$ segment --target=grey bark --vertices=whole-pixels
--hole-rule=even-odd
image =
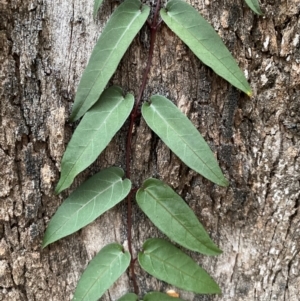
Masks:
[[[165,95],[174,101],[190,118],[214,150],[222,168],[230,182],[229,189],[217,187],[184,166],[148,128],[142,120],[136,125],[132,150],[132,181],[137,186],[149,176],[161,178],[183,196],[224,253],[217,257],[207,257],[191,254],[218,282],[224,293],[220,296],[196,296],[191,293],[181,292],[181,298],[188,300],[284,300],[299,301],[300,275],[299,263],[300,239],[299,183],[300,91],[299,0],[263,1],[262,5],[265,15],[261,17],[255,16],[241,0],[222,0],[218,1],[200,0],[191,3],[211,22],[233,54],[248,77],[254,92],[253,98],[249,98],[231,87],[195,58],[188,48],[163,25],[158,35],[153,64],[144,100],[156,92]],[[126,246],[126,205],[120,204],[79,232],[42,249],[41,241],[48,222],[64,198],[87,177],[105,167],[113,165],[125,168],[124,159],[127,124],[121,130],[98,160],[78,178],[70,189],[58,196],[53,193],[59,177],[60,161],[74,126],[67,122],[78,83],[93,47],[107,19],[118,3],[106,0],[95,22],[92,17],[93,0],[0,0],[1,131],[0,136],[1,179],[0,187],[0,300],[10,301],[29,300],[70,300],[80,276],[90,259],[107,243],[116,241]],[[148,29],[144,28],[126,54],[111,82],[137,94],[147,56],[149,38]],[[134,207],[133,230],[134,248],[137,252],[146,238],[161,235],[138,209]],[[141,295],[150,290],[165,291],[171,287],[156,280],[136,267]],[[115,300],[127,291],[133,291],[126,273],[104,296],[102,300]]]

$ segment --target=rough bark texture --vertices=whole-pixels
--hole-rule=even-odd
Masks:
[[[132,180],[137,186],[149,176],[161,178],[175,188],[187,201],[224,253],[218,257],[205,257],[191,254],[219,283],[223,292],[222,296],[202,296],[184,292],[180,296],[187,300],[284,300],[299,301],[300,275],[299,149],[300,123],[300,93],[299,0],[262,0],[264,17],[255,16],[241,0],[201,0],[190,3],[208,19],[221,36],[249,78],[254,94],[251,99],[234,89],[199,62],[183,43],[163,25],[158,35],[153,66],[144,99],[157,92],[171,98],[192,120],[216,153],[223,170],[231,184],[228,189],[217,187],[183,165],[149,129],[142,120],[136,125],[132,148]],[[118,2],[106,0],[95,22],[92,17],[93,0],[0,0],[0,51],[1,89],[0,176],[0,300],[10,301],[29,300],[70,300],[80,275],[90,259],[107,243],[116,241],[126,245],[126,205],[121,204],[78,233],[41,250],[41,242],[47,223],[65,197],[88,176],[105,167],[113,165],[125,168],[124,158],[127,123],[93,166],[77,178],[72,188],[58,196],[54,195],[54,187],[59,178],[60,160],[73,129],[68,119],[77,86],[92,49],[106,21]],[[146,61],[149,42],[149,30],[145,27],[129,49],[111,82],[119,85],[136,95]],[[134,206],[133,230],[135,250],[139,250],[145,238],[160,235],[140,211]],[[141,293],[151,290],[165,290],[170,287],[146,275],[137,267],[138,281]],[[127,291],[133,290],[125,274],[102,299],[115,300]]]

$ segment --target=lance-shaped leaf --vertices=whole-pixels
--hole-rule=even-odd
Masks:
[[[174,297],[176,298],[167,295],[167,294],[162,293],[158,292],[150,292],[144,296],[143,301],[185,301],[180,298]]]
[[[115,167],[111,167],[96,174],[89,179],[80,186],[64,201],[50,221],[43,240],[43,247],[82,228],[83,227],[93,221],[99,216],[114,206],[126,197],[131,188],[131,184],[130,180],[126,179],[123,180],[124,173],[122,169]]]
[[[95,18],[101,5],[103,1],[104,0],[94,0],[94,4],[93,15]]]
[[[218,163],[208,145],[198,131],[187,117],[168,99],[162,96],[157,95],[150,98],[150,103],[144,103],[142,107],[142,114],[147,124],[180,159],[188,166],[208,179],[221,186],[228,186],[228,182],[223,175]]]
[[[116,301],[138,301],[138,296],[136,294],[132,293],[127,293],[127,294],[123,296],[119,299]]]
[[[93,51],[86,68],[83,74],[76,93],[73,109],[71,116],[71,120],[76,120],[82,116],[98,99],[117,67],[124,54],[134,38],[145,22],[149,14],[149,7],[141,4],[139,0],[125,0],[114,12],[109,20],[102,33]]]
[[[219,36],[213,28],[194,8],[184,1],[178,0],[172,0],[167,3],[166,8],[161,10],[160,13],[163,20],[167,25],[192,51],[203,63],[211,68],[218,74],[234,86],[243,91],[247,94],[251,95],[251,89],[243,73],[239,68],[234,58],[224,44]]]
[[[82,275],[80,279],[74,294],[73,301],[97,301],[104,293],[126,270],[130,263],[130,256],[129,252],[124,252],[121,245],[113,243],[104,247],[92,260]]]
[[[220,289],[216,283],[203,268],[199,267],[191,258],[170,243],[162,239],[154,238],[146,241],[143,246],[143,252],[139,252],[138,259],[140,264],[143,269],[153,276],[168,283],[189,291],[202,294],[212,294],[221,293]]]
[[[212,241],[202,225],[198,220],[194,213],[179,195],[167,185],[161,181],[156,179],[149,179],[144,182],[142,187],[138,191],[136,197],[138,205],[154,224],[165,234],[174,241],[188,249],[208,255],[217,255],[222,252]]]
[[[118,87],[114,86],[109,88],[104,92],[99,100],[92,109],[87,112],[76,129],[69,143],[62,159],[61,168],[61,176],[56,188],[56,193],[59,193],[70,186],[77,175],[95,161],[99,155],[109,143],[113,137],[125,122],[131,111],[134,103],[134,98],[131,94],[127,94],[125,98],[122,94],[122,90]]]
[[[250,8],[256,13],[259,15],[262,15],[262,10],[261,12],[260,6],[258,0],[245,0],[245,1]]]

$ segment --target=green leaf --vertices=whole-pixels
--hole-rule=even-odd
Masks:
[[[188,249],[208,255],[217,255],[223,252],[212,242],[212,241],[202,225],[198,220],[194,213],[179,195],[163,182],[156,179],[149,179],[144,182],[142,187],[138,191],[136,197],[138,205],[154,224],[165,234],[174,241]]]
[[[219,36],[210,24],[191,6],[185,2],[180,0],[172,0],[167,3],[166,8],[161,9],[160,13],[163,20],[167,25],[192,51],[203,63],[213,69],[215,73],[222,77],[234,86],[243,91],[250,96],[252,94],[251,89],[243,73],[239,68],[234,58],[224,44]]]
[[[161,95],[151,96],[150,103],[144,103],[142,107],[142,114],[147,124],[163,141],[185,164],[211,181],[221,186],[228,186],[228,182],[223,175],[218,163],[209,147],[198,131],[189,120],[171,101]]]
[[[86,181],[78,188],[64,201],[50,221],[43,240],[43,247],[78,230],[91,222],[125,198],[131,189],[131,182],[127,179],[122,180],[124,173],[122,169],[115,167],[111,167],[96,174]]]
[[[149,14],[150,10],[148,6],[141,4],[139,0],[125,0],[114,12],[109,20],[102,33],[93,51],[78,87],[71,116],[71,120],[78,120],[98,99],[117,67],[124,54],[134,38],[137,34],[145,22]]]
[[[104,293],[125,271],[129,265],[130,261],[130,256],[129,252],[123,252],[121,245],[113,243],[104,247],[92,260],[82,275],[77,286],[74,296],[72,300],[75,301],[97,301]]]
[[[138,301],[138,296],[136,294],[132,293],[127,293],[127,294],[123,296],[119,299],[116,301]]]
[[[184,301],[184,300],[180,298],[176,298],[169,296],[166,294],[158,292],[151,292],[147,294],[144,297],[143,301]]]
[[[103,1],[104,0],[94,0],[94,7],[93,14],[94,18],[95,18],[101,5]]]
[[[221,293],[220,289],[214,280],[209,276],[205,270],[200,267],[189,257],[170,243],[162,239],[154,238],[146,240],[143,246],[143,252],[139,252],[138,259],[140,264],[143,269],[153,276],[172,285],[174,285],[185,290],[203,294],[212,294]]]
[[[56,187],[56,193],[59,193],[70,186],[77,175],[95,161],[99,155],[106,147],[116,133],[124,123],[131,112],[134,102],[134,98],[131,94],[127,94],[125,98],[122,94],[122,90],[118,87],[114,86],[105,90],[98,102],[94,105],[92,109],[87,112],[76,129],[69,143],[62,159],[61,168],[61,174],[59,182]]]
[[[250,8],[256,13],[259,15],[262,15],[262,10],[261,12],[260,6],[258,0],[245,0],[245,1]]]

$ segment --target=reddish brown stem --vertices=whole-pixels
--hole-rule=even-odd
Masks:
[[[142,98],[146,85],[149,73],[151,68],[157,31],[160,24],[158,21],[158,17],[160,6],[161,0],[158,0],[153,18],[151,24],[149,25],[150,29],[150,45],[147,63],[143,76],[137,99],[136,98],[135,105],[130,116],[130,121],[127,138],[126,149],[126,176],[129,180],[131,176],[131,148],[133,131],[133,127],[135,123],[138,116],[138,111]],[[132,189],[127,197],[127,233],[128,247],[131,257],[130,267],[129,267],[135,294],[138,295],[139,291],[136,280],[136,277],[134,269],[134,264],[137,258],[133,259],[132,242],[132,200],[134,189]]]

